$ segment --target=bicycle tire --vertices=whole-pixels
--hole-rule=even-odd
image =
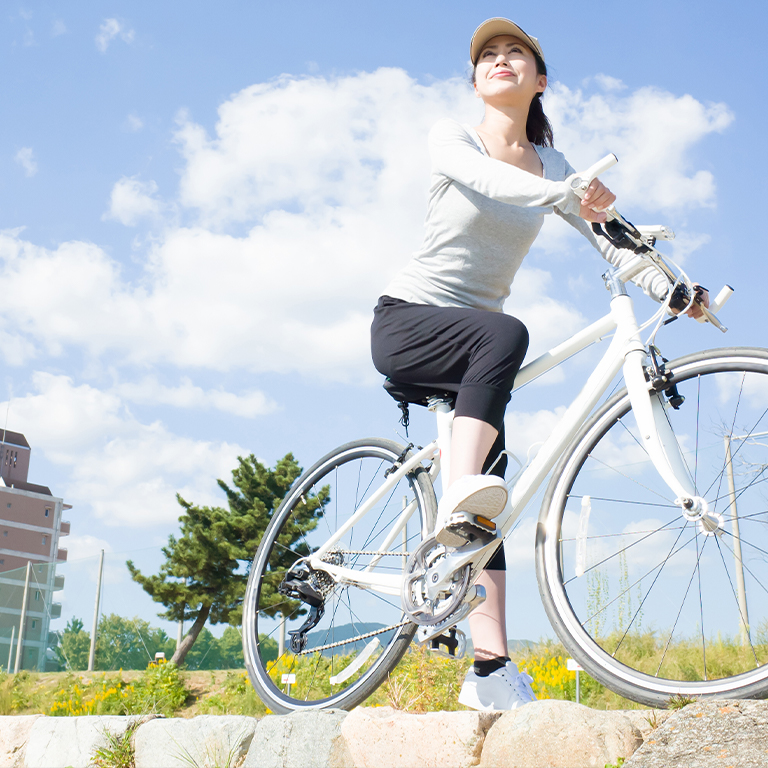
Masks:
[[[536,531],[536,570],[542,601],[552,626],[571,655],[596,680],[622,696],[648,706],[667,706],[673,697],[768,698],[768,482],[768,443],[758,440],[759,432],[768,435],[768,350],[757,348],[725,348],[689,355],[667,364],[680,393],[688,398],[678,411],[667,407],[667,414],[697,491],[723,519],[713,534],[698,522],[685,520],[637,439],[634,418],[624,420],[631,409],[626,389],[613,396],[585,423],[555,467],[544,498]],[[740,569],[745,589],[738,586]],[[618,592],[611,595],[618,578]]]
[[[274,659],[274,639],[279,635],[279,624],[275,623],[276,606],[285,609],[287,630],[297,629],[307,617],[299,612],[307,606],[275,594],[274,584],[296,560],[317,549],[383,482],[386,472],[399,460],[411,455],[402,445],[390,440],[371,438],[348,443],[328,453],[297,480],[273,516],[260,543],[251,568],[244,602],[243,643],[246,667],[255,690],[271,711],[284,714],[315,709],[350,709],[368,698],[381,684],[406,651],[417,628],[403,614],[399,596],[382,595],[369,590],[323,582],[329,593],[324,597],[325,613],[320,623],[306,634],[308,646],[297,656],[287,646],[281,658]],[[338,554],[345,566],[391,573],[403,567],[408,553],[402,547],[413,549],[433,526],[437,505],[429,473],[421,465],[410,473],[345,535],[343,551]],[[417,505],[406,528],[406,540],[389,546],[395,557],[353,553],[376,553],[405,505],[415,500]],[[364,655],[368,644],[377,649],[351,677],[335,686],[330,681]],[[322,507],[314,526],[307,524],[308,504]],[[282,673],[296,675],[295,685],[283,685]]]

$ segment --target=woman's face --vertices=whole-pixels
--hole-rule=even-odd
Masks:
[[[535,57],[530,48],[519,38],[508,35],[502,35],[490,39],[481,50],[475,69],[475,91],[477,96],[490,103],[505,103],[528,106],[537,92],[544,92],[547,82],[546,76],[538,73]]]

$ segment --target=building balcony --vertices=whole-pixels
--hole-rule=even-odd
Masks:
[[[51,603],[50,614],[51,619],[55,619],[60,618],[62,610],[62,603]]]
[[[62,521],[60,525],[60,536],[65,536],[70,534],[71,524],[69,521]]]
[[[68,550],[65,548],[58,548],[56,558],[56,563],[62,563],[67,561]]]
[[[58,591],[64,588],[65,578],[63,575],[56,575],[54,580],[53,591]]]

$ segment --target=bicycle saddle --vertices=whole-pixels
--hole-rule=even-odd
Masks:
[[[432,386],[416,385],[399,382],[387,378],[383,385],[386,392],[398,402],[410,403],[427,406],[430,398],[438,398],[447,400],[451,402],[452,406],[455,404],[456,393],[449,391],[443,387],[436,385]]]

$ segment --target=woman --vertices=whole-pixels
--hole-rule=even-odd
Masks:
[[[527,348],[528,332],[519,320],[501,312],[515,274],[543,224],[544,214],[554,211],[579,230],[614,265],[631,254],[597,242],[587,222],[603,222],[615,196],[597,179],[591,183],[582,202],[565,181],[574,171],[553,145],[552,131],[540,101],[548,83],[544,55],[538,41],[508,19],[493,18],[478,26],[470,43],[474,90],[485,106],[484,120],[473,129],[448,119],[437,123],[429,134],[432,180],[423,246],[387,286],[376,307],[372,330],[372,356],[378,371],[395,381],[450,391],[456,395],[448,488],[440,501],[435,531],[438,542],[453,548],[466,542],[458,512],[493,519],[506,507],[505,456],[497,462],[490,475],[484,474],[504,449],[504,411]],[[459,702],[476,709],[512,709],[535,699],[528,676],[520,673],[507,656],[504,550],[501,546],[477,582],[486,588],[487,600],[469,616],[476,658],[459,695]],[[668,288],[666,280],[650,268],[634,280],[650,295],[661,301]],[[701,314],[698,306],[688,314]]]

